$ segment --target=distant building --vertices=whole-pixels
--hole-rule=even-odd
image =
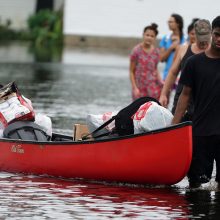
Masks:
[[[164,1],[158,0],[77,0],[0,0],[0,22],[3,23],[9,18],[12,22],[11,28],[16,29],[25,29],[27,26],[27,18],[31,15],[43,8],[50,8],[54,10],[63,9],[64,18],[63,22],[64,26],[63,32],[65,36],[65,42],[67,45],[82,46],[96,46],[121,48],[130,46],[136,44],[142,36],[142,31],[145,26],[155,22],[159,25],[159,38],[165,34],[169,33],[167,22],[169,16],[173,13],[177,13],[183,16],[184,20],[184,29],[186,34],[186,29],[191,20],[196,17],[211,20],[219,14],[218,1],[214,0],[210,1],[206,0],[168,0]]]
[[[141,38],[143,29],[147,25],[155,21],[159,26],[159,38],[165,34],[169,33],[167,22],[169,16],[173,13],[177,13],[183,16],[184,20],[185,32],[188,25],[194,17],[209,19],[210,21],[219,14],[219,0],[214,0],[210,1],[206,0],[168,0],[164,1],[160,0],[66,0],[64,8],[64,33],[66,37],[66,43],[71,44],[87,45],[96,44],[105,45],[109,43],[116,42],[112,46],[116,47],[125,45],[128,40],[129,43],[131,39]]]
[[[218,15],[220,15],[220,11],[218,7],[220,1],[216,0],[207,1],[209,0],[168,0],[164,1],[160,0],[65,0],[64,13],[64,33],[67,34],[80,35],[126,37],[141,37],[143,28],[150,23],[155,22],[159,25],[159,37],[169,32],[167,22],[171,13],[177,13],[183,16],[184,20],[185,31],[192,18],[198,17],[211,20]]]

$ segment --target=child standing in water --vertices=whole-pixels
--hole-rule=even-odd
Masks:
[[[133,100],[145,96],[149,96],[154,98],[159,99],[162,86],[162,80],[159,71],[157,70],[157,66],[159,62],[160,58],[159,49],[155,47],[155,43],[158,32],[157,28],[157,24],[154,23],[145,27],[143,33],[143,41],[134,47],[131,53],[130,58],[130,77],[132,89],[132,96]]]

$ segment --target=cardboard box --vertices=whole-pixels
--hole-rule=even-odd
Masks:
[[[74,124],[73,140],[76,141],[80,140],[82,137],[83,136],[88,134],[89,133],[88,126],[84,124]],[[91,137],[89,140],[93,140]]]

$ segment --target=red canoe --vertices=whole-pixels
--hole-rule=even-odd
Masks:
[[[171,127],[141,134],[109,139],[105,140],[90,141],[72,142],[72,137],[58,134],[53,134],[53,141],[49,142],[38,142],[4,139],[0,139],[1,152],[0,155],[0,170],[3,171],[17,173],[34,174],[38,175],[45,174],[53,176],[68,178],[79,178],[102,181],[111,181],[144,184],[174,184],[182,180],[188,171],[191,162],[192,152],[192,129],[190,121]]]

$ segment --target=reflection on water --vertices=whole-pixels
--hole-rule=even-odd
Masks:
[[[108,219],[114,218],[119,219],[206,219],[217,219],[220,211],[219,203],[220,199],[219,191],[213,181],[209,185],[198,190],[189,190],[186,178],[176,185],[169,188],[153,187],[125,186],[90,183],[75,181],[60,180],[53,178],[48,178],[7,174],[8,173],[0,173],[0,219]],[[107,111],[118,110],[130,103],[131,99],[128,72],[128,54],[105,51],[95,51],[91,49],[76,49],[72,50],[65,48],[61,57],[62,62],[49,62],[48,56],[46,62],[34,62],[36,56],[31,55],[28,48],[21,45],[5,45],[0,47],[0,83],[5,84],[14,80],[24,95],[32,100],[35,111],[46,113],[52,118],[53,126],[53,131],[72,134],[73,130],[73,124],[84,122],[88,113],[97,114]]]
[[[15,218],[19,219],[33,216],[37,219],[52,218],[73,219],[99,219],[116,218],[161,219],[182,218],[189,215],[188,210],[188,203],[183,196],[178,191],[173,189],[159,188],[156,189],[152,188],[147,189],[141,188],[138,189],[124,186],[124,187],[101,184],[89,183],[73,181],[69,181],[39,177],[7,176],[2,174],[0,181],[1,214],[0,215],[2,217],[10,216],[10,218]]]
[[[198,219],[210,219],[215,220],[219,219],[220,213],[220,194],[219,190],[214,191],[208,190],[194,190],[187,192],[186,193],[186,200],[188,201],[189,205],[190,212],[192,217],[194,217]]]
[[[62,57],[62,46],[48,45],[47,47],[38,45],[37,47],[33,45],[30,45],[29,48],[29,53],[33,55],[35,63],[36,62],[60,62]]]
[[[220,195],[219,191],[201,190],[189,190],[183,191],[182,189],[174,187],[139,187],[136,185],[112,185],[105,183],[91,183],[83,181],[68,180],[43,177],[16,175],[5,173],[1,173],[0,178],[0,218],[19,219],[26,219],[30,218],[41,219],[110,219],[114,218],[119,219],[218,219],[220,212]]]

